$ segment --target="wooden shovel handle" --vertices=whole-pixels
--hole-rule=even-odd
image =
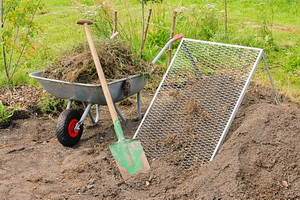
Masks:
[[[90,32],[88,26],[90,20],[79,20],[77,22],[78,24],[83,24],[86,34],[88,42],[91,52],[97,71],[102,88],[104,94],[113,122],[116,122],[114,121],[119,119],[118,118],[112,99],[106,80],[104,75],[102,67],[100,63],[99,57],[98,57],[96,49]]]

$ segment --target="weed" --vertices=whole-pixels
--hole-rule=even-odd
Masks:
[[[204,6],[203,6],[200,11],[201,12],[200,22],[200,33],[202,38],[206,40],[210,40],[217,32],[219,28],[218,26],[219,24],[217,14],[216,15],[217,9],[217,5],[215,4],[208,4]]]
[[[66,104],[67,104],[65,100],[60,99],[56,98],[49,94],[44,94],[46,95],[43,95],[39,104],[40,108],[41,108],[41,112],[45,115],[49,114],[53,114],[55,115],[62,111],[64,108],[65,110]]]
[[[13,116],[15,109],[7,109],[3,104],[1,100],[0,101],[0,122],[2,122],[6,121],[11,117]]]
[[[288,53],[288,63],[285,67],[285,72],[295,74],[296,76],[300,76],[300,53],[298,52],[292,52]]]
[[[82,14],[84,19],[89,19],[95,22],[93,26],[92,26],[94,30],[95,28],[94,34],[99,37],[104,38],[110,38],[108,37],[112,35],[112,18],[111,13],[112,15],[113,11],[110,6],[105,2],[100,1],[96,4],[91,6],[82,5],[78,7]]]
[[[258,9],[260,12],[259,16],[258,14],[258,19],[260,24],[259,31],[259,35],[268,45],[273,46],[275,45],[273,35],[274,14],[273,8],[273,4],[271,3],[268,4],[264,3],[261,3],[257,4]]]

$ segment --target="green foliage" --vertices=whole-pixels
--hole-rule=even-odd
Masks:
[[[259,3],[257,4],[256,5],[257,9],[259,10],[261,14],[258,16],[258,20],[260,25],[258,34],[264,41],[265,42],[271,46],[275,46],[273,35],[274,14],[273,5],[272,3],[267,5],[266,3]]]
[[[35,25],[33,22],[34,17],[37,11],[42,8],[41,0],[1,0],[1,27],[0,31],[1,35],[0,50],[1,66],[6,76],[7,87],[11,90],[11,81],[14,75],[21,67],[26,66],[26,61],[30,59],[34,55],[35,49],[33,42],[34,36],[36,32]]]
[[[147,40],[148,44],[149,47],[153,47],[158,46],[156,47],[162,48],[166,43],[169,39],[169,31],[165,29],[159,29],[156,31],[150,32]]]
[[[86,7],[85,12],[83,12],[83,14],[84,18],[89,19],[95,22],[94,26],[93,28],[97,30],[93,33],[97,34],[95,35],[102,38],[109,38],[112,34],[112,23],[113,25],[112,16],[113,10],[106,4],[100,4],[102,5],[97,5]]]
[[[45,115],[50,114],[57,114],[63,110],[64,108],[65,110],[66,104],[67,104],[65,100],[60,99],[56,98],[49,94],[44,94],[46,95],[43,95],[39,104],[40,108],[41,108],[41,112]]]
[[[178,10],[175,34],[182,33],[188,38],[213,41],[261,48],[265,50],[268,62],[277,87],[287,89],[300,87],[299,46],[299,11],[300,7],[299,0],[283,0],[279,1],[269,0],[235,0],[227,1],[228,11],[228,21],[227,37],[224,36],[224,1],[210,0],[169,0],[159,4],[148,0],[145,6],[145,15],[148,9],[152,7],[152,15],[143,53],[143,58],[150,61],[154,58],[168,39],[170,33],[173,10]],[[142,33],[141,4],[141,0],[117,0],[113,1],[99,0],[78,0],[74,1],[60,0],[45,1],[45,8],[36,17],[39,24],[43,25],[44,34],[38,34],[36,49],[40,49],[33,60],[26,63],[27,68],[19,71],[12,80],[14,84],[22,80],[28,82],[29,78],[23,80],[22,76],[28,77],[26,73],[41,69],[50,62],[55,62],[61,57],[61,51],[70,49],[78,42],[85,41],[86,37],[82,28],[75,24],[75,20],[82,18],[95,20],[96,24],[89,27],[96,31],[92,34],[105,38],[109,37],[112,32],[113,11],[118,10],[118,30],[120,34],[118,38],[129,42],[136,52],[140,50]],[[255,72],[258,78],[269,85],[268,79],[264,70]],[[167,56],[165,53],[158,63],[162,72],[165,68]],[[0,73],[0,84],[4,83],[3,79],[4,74]],[[178,42],[173,44],[173,52],[175,52]],[[0,63],[0,70],[4,69]],[[215,5],[212,10],[211,5]],[[295,90],[299,94],[299,89]]]
[[[199,23],[199,27],[200,31],[199,36],[205,40],[209,40],[214,37],[217,32],[219,29],[219,25],[217,12],[218,12],[216,4],[207,4],[200,9],[200,16],[193,21],[195,21]],[[195,16],[197,16],[195,13],[194,9],[193,11]]]
[[[289,53],[288,54],[288,63],[285,67],[285,72],[294,74],[298,76],[300,76],[300,52],[291,52]]]
[[[71,1],[56,0],[50,0],[52,1],[47,1],[47,5],[53,7],[68,6],[72,6],[72,5]]]
[[[12,117],[14,113],[14,109],[10,110],[6,108],[3,104],[1,100],[0,101],[0,121],[6,121],[11,117]]]

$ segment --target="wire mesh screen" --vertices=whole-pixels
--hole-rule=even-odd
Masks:
[[[263,53],[262,49],[237,46],[187,39],[183,39],[170,65],[144,118],[135,135],[141,140],[148,159],[163,157],[165,159],[177,165],[179,163],[183,170],[190,170],[199,167],[211,159],[229,128],[237,109],[248,86],[254,71]]]

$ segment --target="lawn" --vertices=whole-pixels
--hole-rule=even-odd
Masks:
[[[280,92],[285,94],[295,101],[300,102],[300,27],[299,18],[300,2],[296,0],[268,0],[263,2],[258,0],[227,0],[227,30],[225,34],[225,22],[224,1],[208,0],[164,0],[163,3],[154,3],[148,2],[145,6],[145,18],[147,18],[149,7],[153,10],[147,39],[142,57],[150,62],[169,38],[173,11],[177,11],[175,34],[182,33],[188,38],[263,48],[276,86]],[[28,77],[28,73],[38,70],[42,70],[46,66],[62,57],[64,51],[70,49],[78,43],[86,40],[83,28],[75,24],[76,19],[87,18],[96,21],[97,26],[93,26],[93,34],[102,37],[108,37],[112,30],[113,11],[118,10],[118,30],[121,34],[119,38],[128,41],[137,53],[140,49],[142,30],[142,17],[141,4],[136,0],[116,0],[112,1],[92,0],[59,0],[54,1],[44,1],[44,8],[36,14],[35,22],[40,26],[40,31],[35,40],[36,52],[27,65],[16,74],[13,80],[15,85],[25,82],[31,84],[36,84],[34,80]],[[254,80],[269,87],[269,80],[262,64],[255,74]],[[165,54],[159,62],[162,70],[166,69],[167,56]],[[5,85],[4,73],[0,74],[0,84]],[[174,51],[178,45],[174,44]]]

